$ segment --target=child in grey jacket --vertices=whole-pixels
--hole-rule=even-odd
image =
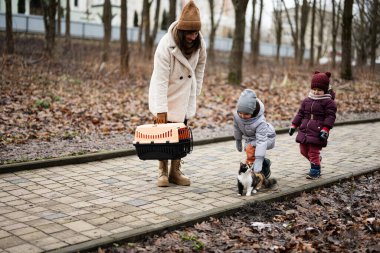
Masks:
[[[233,113],[234,117],[234,137],[236,141],[236,147],[239,152],[243,151],[242,142],[243,138],[245,141],[244,149],[246,153],[246,163],[251,166],[254,165],[254,172],[257,173],[262,172],[266,177],[270,176],[265,174],[269,172],[264,171],[263,164],[269,170],[270,160],[265,158],[267,148],[268,149],[272,149],[275,145],[275,139],[276,135],[274,127],[266,121],[264,114],[265,108],[261,100],[257,98],[256,93],[250,89],[245,89],[240,96],[237,105],[237,111]]]

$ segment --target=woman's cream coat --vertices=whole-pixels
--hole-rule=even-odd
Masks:
[[[172,31],[177,23],[177,20],[169,27],[168,32],[160,41],[157,47],[154,58],[154,67],[150,83],[149,92],[149,109],[155,116],[158,113],[167,112],[167,120],[173,122],[184,122],[185,118],[188,119],[194,116],[196,111],[196,96],[200,95],[203,81],[204,72],[206,61],[206,44],[200,32],[199,34],[201,41],[201,48],[194,53],[189,60],[186,58],[176,44],[172,35]]]

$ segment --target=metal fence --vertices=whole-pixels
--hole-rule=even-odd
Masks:
[[[13,31],[17,32],[34,33],[43,33],[45,32],[43,20],[42,16],[29,15],[17,14],[13,14],[12,19],[13,27]],[[102,24],[87,23],[87,22],[72,21],[70,24],[70,30],[71,36],[76,38],[97,39],[102,39],[104,33]],[[232,47],[232,38],[226,38],[216,37],[215,42],[215,49],[223,51],[230,51]],[[267,56],[276,56],[276,45],[268,43],[260,43],[260,55]],[[281,45],[280,52],[280,57],[294,57],[294,50],[292,46],[286,45]],[[138,42],[138,28],[128,28],[128,40],[132,42]],[[120,36],[120,27],[116,26],[112,26],[112,40],[119,40]],[[5,13],[0,13],[0,30],[5,30]],[[250,42],[245,42],[244,51],[249,54],[251,50],[250,46]],[[159,31],[156,38],[156,44],[167,31]],[[61,31],[64,35],[66,26],[65,24],[65,20],[61,20]],[[305,58],[309,58],[309,51],[305,49]],[[206,45],[208,45],[208,36],[205,36]]]

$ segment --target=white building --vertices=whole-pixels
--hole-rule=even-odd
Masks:
[[[102,24],[101,18],[103,9],[104,0],[70,0],[71,16],[71,22],[79,21],[82,22]],[[222,17],[216,34],[221,37],[229,37],[232,35],[234,28],[234,12],[231,0],[217,0],[215,3],[215,23],[221,13]],[[25,0],[25,9],[21,11],[18,7],[18,0],[12,0],[12,11],[14,14],[37,15],[42,15],[42,0]],[[194,0],[201,11],[202,31],[205,34],[209,34],[210,30],[210,11],[209,2],[204,0]],[[141,23],[141,14],[143,2],[142,0],[134,1],[129,0],[127,8],[128,10],[128,27],[133,27],[135,12],[138,14],[138,22]],[[120,26],[120,0],[111,0],[113,18],[112,21],[112,25],[116,26]],[[169,0],[161,0],[159,21],[161,26],[164,9],[168,14],[169,10]],[[177,19],[180,14],[183,7],[189,0],[177,0]],[[153,22],[156,5],[156,1],[154,1],[150,9],[151,13],[150,15]],[[0,0],[0,13],[5,13],[5,2]],[[66,7],[66,0],[59,0],[64,14]],[[222,12],[222,5],[224,1],[224,7]]]

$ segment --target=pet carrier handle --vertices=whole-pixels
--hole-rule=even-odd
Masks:
[[[190,152],[192,152],[193,148],[193,136],[191,128],[189,126],[188,130],[189,128],[190,136]]]

